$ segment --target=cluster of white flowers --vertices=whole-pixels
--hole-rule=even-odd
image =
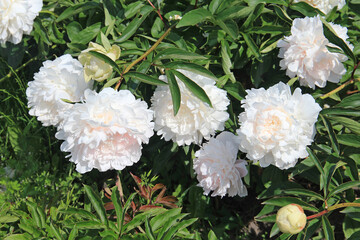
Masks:
[[[34,74],[34,81],[29,82],[26,92],[28,102],[29,112],[31,116],[36,116],[38,120],[42,122],[44,126],[48,126],[52,125],[57,126],[64,118],[64,112],[73,107],[73,105],[65,102],[64,100],[68,100],[72,102],[79,102],[83,96],[85,90],[91,88],[92,82],[86,83],[84,79],[83,68],[80,62],[69,55],[64,55],[52,61],[48,60],[43,63],[43,67],[41,67],[39,72]]]
[[[219,196],[223,197],[227,194],[231,197],[238,195],[242,197],[247,195],[247,190],[241,179],[243,177],[247,175],[246,162],[245,160],[237,159],[237,156],[239,144],[239,138],[232,133],[224,131],[215,138],[211,138],[208,143],[204,144],[202,148],[195,153],[195,157],[193,164],[194,169],[197,174],[197,178],[200,186],[204,189],[204,194],[208,195],[210,191],[214,191],[210,196]]]
[[[57,132],[56,137],[61,140],[65,140],[60,147],[62,151],[71,153],[71,157],[70,161],[76,163],[76,170],[81,173],[89,172],[94,168],[104,171],[111,169],[121,170],[139,161],[141,155],[142,143],[148,143],[149,139],[153,134],[153,112],[147,108],[147,104],[143,101],[136,99],[130,91],[126,90],[117,91],[111,88],[105,88],[99,93],[86,89],[83,103],[76,103],[73,108],[65,113],[67,116]]]
[[[0,43],[4,43],[7,41],[17,44],[21,42],[23,34],[28,34],[32,31],[33,25],[34,20],[41,10],[43,5],[42,0],[0,0]]]
[[[281,69],[286,69],[286,74],[291,78],[298,76],[301,85],[310,87],[314,89],[315,85],[319,87],[325,87],[327,81],[331,82],[338,83],[346,71],[342,63],[348,59],[345,55],[338,53],[330,52],[327,47],[337,47],[329,42],[323,34],[323,25],[319,16],[311,18],[307,17],[300,19],[294,19],[291,31],[291,36],[285,37],[285,39],[278,42],[278,47],[280,48],[279,57],[283,58],[280,62]],[[331,24],[332,28],[336,31],[337,35],[345,41],[348,38],[347,33],[347,29],[339,25]],[[354,47],[348,43],[349,47],[352,48]]]
[[[294,0],[294,3],[301,2],[305,2],[317,9],[321,10],[322,12],[326,14],[329,13],[335,6],[339,10],[345,6],[346,4],[345,0]]]
[[[271,164],[276,166],[283,170],[294,166],[299,158],[303,158],[307,156],[306,146],[312,143],[315,132],[314,125],[321,109],[312,96],[308,94],[301,94],[301,88],[296,88],[293,94],[292,94],[289,86],[281,82],[266,90],[262,88],[247,90],[247,95],[245,99],[241,101],[245,111],[239,115],[239,120],[241,127],[237,131],[240,138],[240,150],[247,153],[247,157],[255,162],[259,162],[261,167],[266,167]]]
[[[225,121],[228,119],[227,106],[229,105],[229,101],[224,90],[217,88],[214,80],[204,76],[183,70],[178,70],[203,88],[212,103],[211,107],[198,98],[177,78],[176,79],[180,89],[181,95],[181,102],[179,110],[175,117],[174,114],[172,100],[170,90],[168,86],[159,86],[157,87],[151,100],[152,104],[151,108],[154,112],[155,116],[155,129],[158,135],[162,135],[166,141],[172,140],[179,145],[189,145],[192,143],[200,144],[203,138],[208,139],[218,130],[223,130]],[[163,75],[159,78],[167,82],[167,76]]]

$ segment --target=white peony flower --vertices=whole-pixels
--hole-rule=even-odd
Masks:
[[[346,4],[345,0],[294,0],[294,3],[301,2],[305,2],[314,7],[320,10],[324,13],[327,14],[335,7],[339,10],[345,6]]]
[[[83,74],[83,68],[79,61],[66,54],[52,61],[48,60],[43,63],[43,67],[41,67],[39,72],[34,74],[34,81],[29,82],[26,92],[27,98],[28,100],[29,114],[33,116],[37,116],[37,119],[42,122],[44,126],[48,126],[52,125],[57,126],[64,118],[63,112],[73,107],[73,104],[67,103],[62,100],[63,99],[69,100],[73,102],[79,102],[83,96],[85,89],[91,88],[92,82],[86,83]]]
[[[215,138],[211,138],[208,143],[204,144],[201,149],[196,152],[193,164],[194,169],[197,175],[197,178],[199,182],[198,186],[201,186],[204,190],[204,194],[208,195],[210,191],[214,191],[210,196],[219,196],[223,197],[227,194],[231,197],[238,195],[242,197],[247,195],[247,190],[241,178],[247,175],[246,162],[245,160],[237,159],[238,148],[239,146],[239,138],[232,133],[224,131]]]
[[[81,63],[84,67],[84,73],[86,82],[92,79],[100,82],[106,79],[112,75],[113,69],[111,65],[100,59],[90,54],[89,51],[95,51],[101,53],[105,55],[114,61],[116,61],[120,56],[120,51],[121,53],[120,47],[116,45],[112,45],[108,51],[102,46],[96,43],[90,42],[89,46],[86,50],[82,51],[78,58]]]
[[[207,77],[183,70],[179,70],[179,71],[202,87],[208,96],[212,104],[213,108],[199,99],[177,78],[177,82],[179,86],[181,94],[181,103],[180,108],[176,116],[174,116],[171,94],[168,86],[158,86],[155,91],[151,99],[152,104],[151,109],[153,109],[155,114],[155,129],[158,135],[162,135],[167,142],[171,139],[179,145],[189,145],[192,143],[200,144],[202,142],[202,138],[209,139],[211,135],[215,134],[215,130],[223,130],[225,121],[228,119],[227,106],[229,105],[229,101],[224,90],[220,89],[215,86],[215,81]],[[160,79],[167,81],[166,76],[162,75]]]
[[[298,158],[304,158],[308,156],[306,146],[311,144],[315,133],[314,125],[321,109],[312,96],[308,94],[301,94],[301,89],[297,87],[292,95],[289,86],[281,82],[266,90],[262,88],[247,90],[248,95],[241,102],[245,111],[239,115],[239,120],[241,127],[237,131],[240,138],[240,150],[247,153],[247,157],[255,162],[259,162],[261,167],[266,167],[271,164],[276,166],[281,169],[286,169],[292,167],[296,164]]]
[[[102,172],[111,169],[121,170],[138,162],[141,156],[142,143],[148,143],[149,139],[153,134],[153,112],[148,109],[146,102],[136,99],[130,91],[126,90],[121,90],[118,92],[111,88],[106,88],[99,93],[89,90],[85,91],[84,103],[76,103],[72,109],[66,112],[67,117],[59,128],[55,138],[66,141],[61,144],[61,151],[72,153],[70,160],[76,164],[76,170],[81,173],[85,173],[95,168]]]
[[[2,44],[8,41],[18,45],[22,39],[23,33],[30,34],[32,30],[34,20],[41,10],[43,5],[42,0],[0,0],[0,43]]]
[[[310,87],[314,89],[315,85],[319,87],[325,87],[327,81],[331,82],[338,83],[346,71],[342,63],[347,60],[347,57],[343,54],[331,52],[326,47],[336,47],[327,40],[323,33],[323,26],[319,16],[311,18],[307,17],[302,19],[294,19],[291,31],[291,35],[278,42],[278,46],[280,49],[278,57],[283,58],[280,62],[281,69],[286,69],[286,74],[291,78],[298,76],[301,85]],[[331,24],[338,35],[346,42],[347,36],[347,29],[335,24]],[[350,48],[354,47],[347,42]]]

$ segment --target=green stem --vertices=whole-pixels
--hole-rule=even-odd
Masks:
[[[356,81],[360,81],[360,79],[352,79],[348,81],[341,85],[335,89],[326,94],[323,95],[319,98],[323,99],[327,98],[332,95],[338,92],[347,86],[356,82]]]
[[[43,11],[40,11],[40,13],[44,13],[52,15],[56,17],[57,19],[58,15],[50,11],[45,10],[41,10]]]
[[[313,215],[307,216],[307,220],[308,220],[319,217],[331,211],[335,210],[339,208],[350,207],[360,207],[360,203],[340,203],[342,204],[337,204],[329,207],[329,208],[322,211],[318,213]]]
[[[11,71],[6,75],[2,78],[0,79],[0,83],[8,78],[10,78],[14,72],[16,73],[27,66],[30,63],[35,60],[37,60],[37,57],[33,57],[35,58],[32,58],[18,68],[14,71],[14,70]]]
[[[166,32],[155,42],[153,46],[149,49],[142,55],[133,62],[127,67],[126,68],[123,72],[119,81],[115,87],[115,89],[116,91],[119,87],[123,78],[123,75],[130,71],[133,66],[134,66],[148,56],[151,52],[155,50],[156,48],[164,39],[170,32],[172,28],[174,25],[172,27],[168,28]]]

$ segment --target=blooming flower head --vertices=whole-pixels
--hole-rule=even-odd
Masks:
[[[281,82],[266,90],[262,88],[247,90],[248,95],[241,102],[245,111],[239,115],[239,120],[241,127],[237,131],[240,138],[240,150],[247,153],[247,157],[255,162],[259,162],[261,167],[266,167],[271,164],[276,166],[281,169],[286,169],[292,167],[296,164],[298,158],[303,158],[307,156],[306,146],[311,144],[315,135],[314,126],[321,108],[310,94],[301,94],[300,88],[296,88],[292,95],[289,86]]]
[[[242,197],[247,195],[247,190],[241,178],[247,175],[246,161],[237,159],[237,157],[239,142],[238,137],[231,133],[224,131],[215,138],[211,138],[208,143],[204,144],[201,149],[196,152],[193,164],[194,169],[197,175],[197,178],[199,182],[198,186],[201,186],[204,190],[204,194],[208,195],[212,191],[211,197],[218,196],[224,197],[227,193],[230,197],[237,195]]]
[[[289,204],[279,209],[276,216],[276,222],[281,232],[285,233],[296,234],[302,231],[306,224],[307,220],[306,216],[302,208],[302,207],[297,204]]]
[[[19,44],[22,39],[23,34],[30,34],[32,30],[34,20],[41,10],[43,5],[42,0],[0,0],[0,43],[2,44],[9,41],[15,44]]]
[[[100,59],[94,56],[89,53],[91,51],[95,51],[101,53],[105,55],[114,61],[120,57],[120,48],[116,45],[112,45],[108,51],[100,45],[96,43],[90,42],[89,46],[86,50],[82,51],[78,58],[81,63],[84,67],[84,73],[86,82],[92,79],[100,82],[106,79],[111,75],[113,70],[112,66]]]
[[[327,14],[335,7],[339,10],[343,7],[344,7],[346,3],[345,0],[294,0],[294,3],[301,2],[305,2],[314,7],[320,10],[324,13]]]
[[[286,74],[291,78],[298,76],[301,85],[310,87],[314,89],[315,85],[319,87],[325,87],[327,81],[331,82],[338,83],[346,71],[342,63],[348,59],[345,55],[338,53],[330,52],[326,47],[336,47],[327,40],[323,33],[323,26],[319,16],[311,18],[307,17],[300,19],[294,19],[291,31],[291,35],[278,42],[278,46],[280,49],[278,57],[283,58],[280,62],[281,69],[286,69]],[[330,24],[339,36],[346,42],[347,37],[347,29],[335,24]],[[353,49],[352,45],[348,43],[349,47]]]
[[[83,96],[85,89],[91,88],[92,82],[85,83],[83,72],[83,68],[79,61],[66,54],[52,61],[48,60],[43,63],[43,67],[41,67],[39,72],[34,74],[34,81],[29,82],[26,92],[27,98],[28,100],[29,114],[33,116],[37,116],[37,119],[42,122],[44,126],[48,126],[52,125],[57,126],[64,118],[63,112],[73,107],[73,104],[64,102],[62,99],[74,102],[80,101]]]
[[[229,104],[229,101],[224,90],[220,89],[215,86],[215,81],[207,77],[183,70],[178,70],[199,85],[207,94],[211,102],[213,107],[211,107],[198,98],[177,78],[176,79],[180,89],[181,95],[181,101],[180,108],[176,116],[174,116],[172,100],[170,90],[168,86],[159,86],[157,87],[151,100],[153,109],[155,114],[155,129],[158,135],[162,135],[167,142],[171,139],[179,145],[189,145],[192,143],[200,144],[203,138],[208,139],[214,134],[216,130],[223,130],[225,121],[230,117],[226,111]],[[160,79],[167,81],[166,76],[162,75]]]
[[[121,170],[138,162],[141,156],[142,143],[148,143],[149,139],[153,134],[153,112],[148,109],[146,102],[136,99],[130,91],[126,90],[121,90],[118,92],[111,88],[106,88],[99,93],[86,89],[83,103],[76,103],[72,109],[66,112],[67,117],[59,128],[56,137],[61,140],[65,140],[60,147],[62,151],[71,153],[70,161],[76,163],[76,170],[81,173],[85,173],[95,168],[102,172],[111,169]]]

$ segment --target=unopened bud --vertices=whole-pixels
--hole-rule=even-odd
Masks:
[[[296,204],[290,204],[288,205],[283,207],[279,209],[277,213],[276,220],[276,222],[281,232],[286,233],[296,234],[300,232],[305,227],[306,223],[307,220],[303,210],[302,207]]]

